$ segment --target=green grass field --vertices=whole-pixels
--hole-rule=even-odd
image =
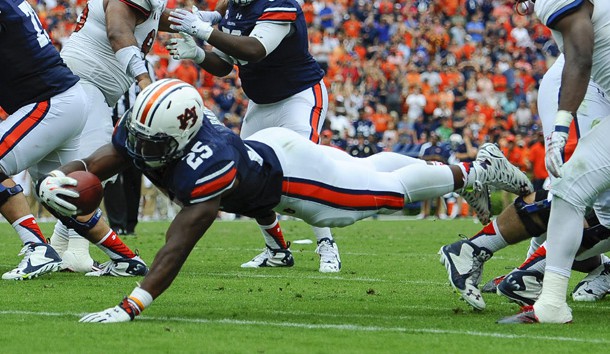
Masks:
[[[606,352],[610,341],[607,322],[610,317],[610,300],[589,304],[569,302],[573,309],[575,321],[570,325],[497,325],[494,321],[517,311],[518,307],[493,294],[486,294],[487,310],[475,313],[451,291],[445,269],[439,263],[437,253],[440,246],[458,240],[458,233],[470,235],[481,227],[470,220],[440,221],[376,221],[372,220],[334,231],[341,253],[343,264],[342,272],[337,274],[319,274],[315,245],[292,245],[296,263],[293,268],[241,269],[238,265],[254,256],[263,245],[255,222],[217,222],[194,250],[175,283],[134,322],[110,325],[77,323],[80,315],[116,305],[123,296],[129,294],[138,280],[133,278],[89,278],[79,274],[55,273],[30,281],[1,283],[0,299],[1,353],[309,353],[427,353],[490,352],[513,353]],[[125,238],[126,243],[139,250],[149,265],[162,242],[167,223],[141,223],[137,229],[138,236]],[[484,281],[519,264],[524,256],[527,245],[523,244],[499,252],[486,265]],[[0,272],[6,272],[18,263],[19,241],[9,224],[1,223]],[[287,239],[314,238],[310,229],[302,222],[284,221],[282,225]],[[47,235],[52,232],[52,224],[41,224]],[[92,251],[95,259],[105,261],[98,249]],[[573,277],[571,287],[584,275],[576,273]]]

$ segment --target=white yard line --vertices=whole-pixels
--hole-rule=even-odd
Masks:
[[[510,334],[497,332],[489,332],[458,330],[452,330],[432,328],[385,327],[377,326],[365,326],[346,323],[342,324],[313,324],[290,322],[257,321],[247,320],[223,319],[188,318],[176,317],[164,317],[142,316],[137,320],[154,321],[167,321],[189,323],[220,324],[224,324],[240,326],[256,326],[294,328],[298,328],[315,330],[320,329],[329,329],[358,332],[392,332],[412,334],[421,333],[428,333],[467,336],[484,337],[490,337],[502,339],[527,339],[551,341],[573,342],[597,344],[610,344],[610,340],[595,338],[583,338],[559,336],[550,336]],[[22,311],[0,311],[0,315],[38,316],[55,317],[65,316],[80,317],[85,314],[80,313],[66,312],[44,312]],[[499,325],[498,328],[504,327]]]

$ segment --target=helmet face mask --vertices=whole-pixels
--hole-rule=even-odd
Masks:
[[[235,5],[240,6],[246,6],[253,2],[255,0],[231,0]]]
[[[195,136],[201,127],[204,116],[204,107],[202,99],[198,91],[190,85],[175,79],[164,79],[151,84],[140,93],[136,99],[133,108],[126,112],[123,118],[127,132],[126,148],[128,153],[134,160],[137,167],[144,169],[153,169],[160,168],[183,156],[184,149]]]

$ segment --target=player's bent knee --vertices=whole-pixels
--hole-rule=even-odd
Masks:
[[[547,199],[548,195],[548,190],[539,190],[535,192],[533,202],[526,202],[527,197],[519,197],[515,199],[514,204],[516,211],[526,230],[531,236],[536,237],[546,232],[548,222],[550,215],[550,210],[551,202]]]
[[[71,229],[74,229],[80,236],[87,237],[88,232],[94,227],[95,227],[101,218],[102,214],[102,210],[98,208],[91,216],[88,220],[84,221],[79,221],[76,217],[58,216],[59,220],[66,226]]]

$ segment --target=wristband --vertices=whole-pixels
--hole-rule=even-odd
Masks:
[[[569,132],[569,127],[571,123],[574,118],[574,114],[571,112],[564,110],[560,110],[556,113],[555,124],[555,128],[554,130],[558,132],[567,133]]]

